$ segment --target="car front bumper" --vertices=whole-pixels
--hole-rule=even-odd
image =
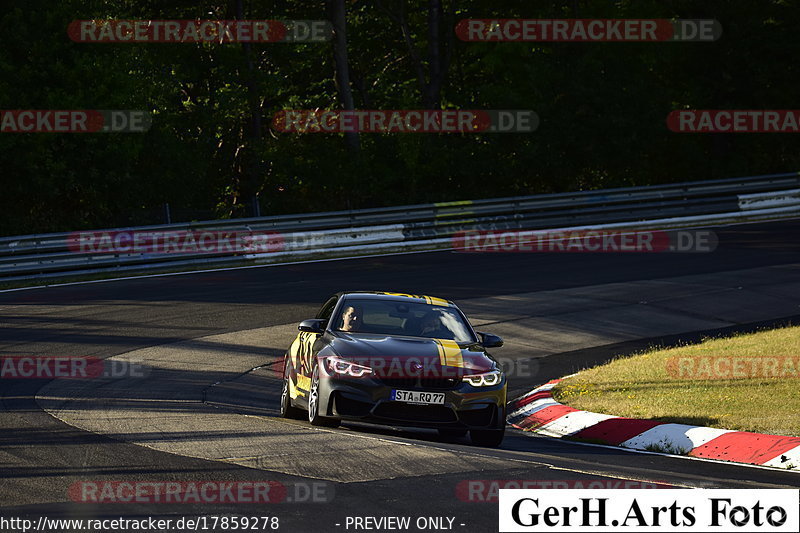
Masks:
[[[333,376],[326,376],[320,383],[321,398],[327,398],[327,403],[321,406],[328,415],[352,420],[404,426],[462,429],[501,429],[505,426],[506,382],[505,376],[497,385],[489,387],[476,387],[458,380],[451,389],[426,386],[418,380],[409,380],[405,383],[388,383],[377,377],[354,378]],[[422,405],[391,400],[392,390],[405,390],[444,393],[444,404]]]

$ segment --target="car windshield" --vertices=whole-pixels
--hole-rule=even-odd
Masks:
[[[333,324],[333,330],[351,333],[364,333],[421,337],[453,340],[457,342],[476,342],[475,338],[470,327],[456,308],[433,305],[422,303],[375,299],[346,299]]]

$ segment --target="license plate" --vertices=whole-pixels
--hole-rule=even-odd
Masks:
[[[409,403],[422,404],[444,404],[445,397],[445,393],[439,393],[419,391],[415,391],[393,390],[391,396],[391,400]]]

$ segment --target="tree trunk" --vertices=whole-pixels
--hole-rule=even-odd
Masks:
[[[442,12],[441,0],[429,0],[428,13],[428,50],[429,72],[428,81],[425,87],[425,92],[423,95],[423,104],[426,109],[438,109],[440,106],[442,78],[441,57],[440,32]]]
[[[336,73],[335,77],[338,94],[344,110],[351,111],[355,109],[350,80],[347,46],[346,27],[346,13],[345,0],[328,0],[329,17],[333,27],[333,49]],[[358,133],[345,132],[345,143],[351,149],[357,152],[360,148],[360,141]]]
[[[252,57],[252,48],[249,42],[242,43],[247,72],[245,83],[247,88],[250,116],[249,133],[244,135],[243,143],[244,147],[241,165],[244,174],[240,191],[242,203],[246,205],[249,203],[252,207],[252,216],[260,216],[260,209],[258,195],[261,170],[261,164],[255,148],[260,145],[262,137],[262,124],[260,98],[255,81],[255,68]],[[243,0],[236,0],[236,17],[239,21],[244,19]]]
[[[415,46],[406,14],[406,0],[400,2],[399,12],[393,12],[381,0],[376,0],[377,5],[399,26],[410,57],[413,62],[417,77],[420,93],[421,102],[424,109],[439,109],[441,104],[441,94],[443,85],[449,69],[455,33],[452,29],[454,25],[454,15],[452,7],[445,16],[442,0],[428,0],[427,33],[428,42],[427,53],[427,58],[421,57]],[[428,67],[426,74],[425,65],[426,59]],[[446,39],[442,38],[446,35],[450,36]]]

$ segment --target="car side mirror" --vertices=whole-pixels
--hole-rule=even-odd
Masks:
[[[481,339],[481,343],[483,347],[488,348],[501,347],[504,343],[503,339],[499,336],[487,333],[477,332]]]
[[[301,322],[298,326],[298,331],[305,332],[321,334],[324,333],[324,328],[325,320],[321,319],[309,319]]]

